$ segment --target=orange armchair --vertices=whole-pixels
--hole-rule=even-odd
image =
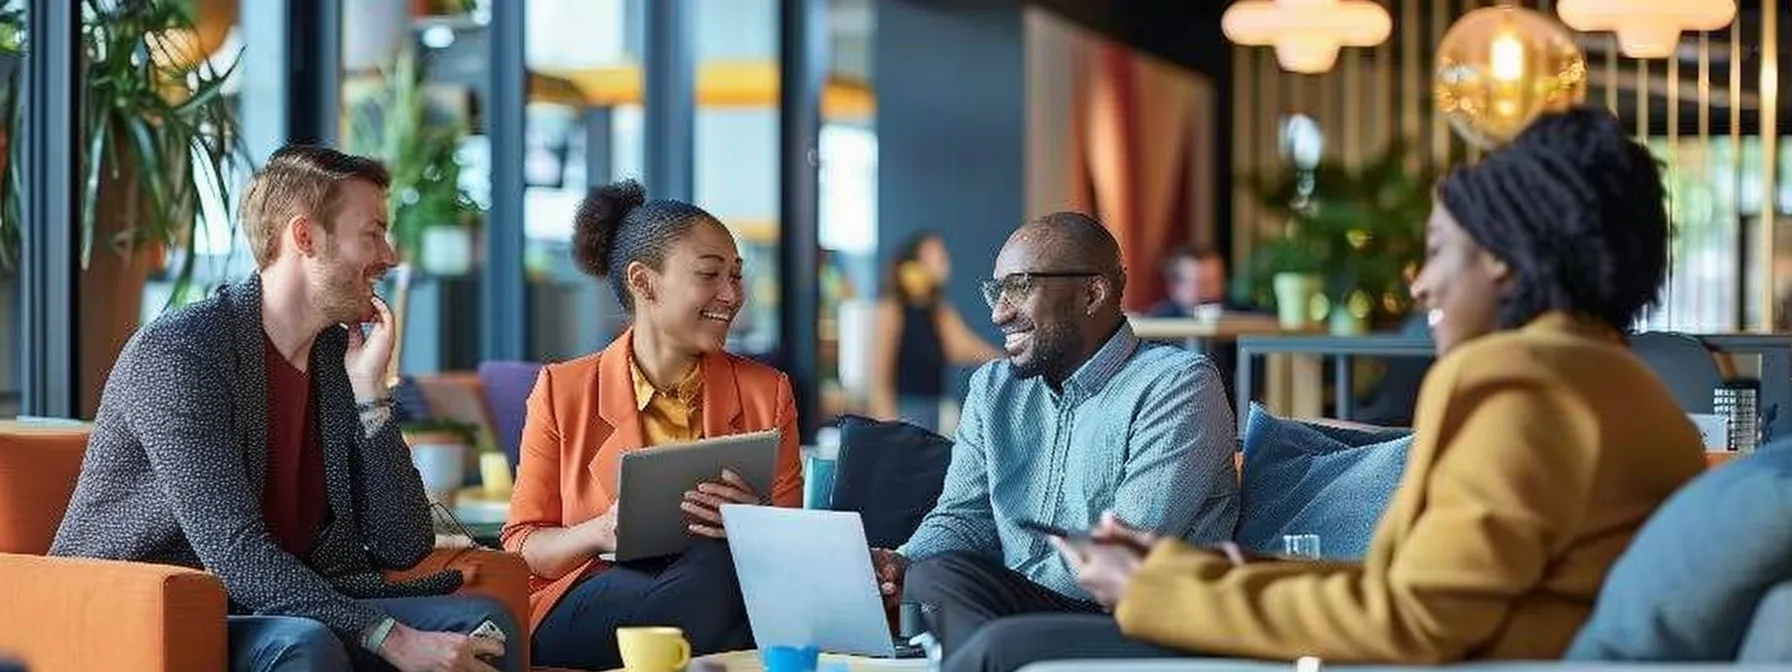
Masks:
[[[0,657],[20,658],[30,670],[226,670],[226,594],[220,581],[203,571],[156,564],[45,557],[73,491],[88,436],[85,427],[38,427],[0,422]],[[394,575],[411,575],[454,566],[466,573],[465,591],[491,596],[505,603],[519,623],[529,623],[526,565],[519,557],[488,550],[438,550],[417,566]],[[510,644],[528,661],[528,639]]]

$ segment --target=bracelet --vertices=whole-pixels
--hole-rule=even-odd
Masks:
[[[395,619],[387,615],[376,624],[368,629],[362,638],[362,646],[369,651],[378,654],[385,640],[396,625]]]
[[[393,417],[392,405],[376,405],[361,409],[359,418],[363,428],[363,436],[371,437]]]
[[[395,401],[390,395],[386,395],[367,401],[357,403],[357,411],[361,413],[367,413],[376,410],[384,409],[389,410],[395,406]]]

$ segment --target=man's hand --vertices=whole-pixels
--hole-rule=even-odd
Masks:
[[[725,504],[739,504],[758,505],[767,503],[746,480],[730,470],[723,469],[720,482],[707,482],[699,484],[696,490],[685,492],[681,508],[692,522],[688,525],[688,531],[695,535],[718,539],[726,538],[720,507]]]
[[[578,525],[579,533],[591,551],[592,555],[615,551],[617,544],[617,523],[619,502],[613,502],[607,511],[599,516]]]
[[[892,550],[874,548],[870,550],[875,577],[878,583],[879,589],[887,608],[894,608],[900,600],[907,564],[906,558]]]
[[[483,661],[481,657],[499,657],[505,654],[504,644],[493,639],[457,633],[419,631],[399,623],[393,627],[380,649],[379,656],[402,672],[498,672],[495,668]]]
[[[1112,512],[1108,511],[1103,513],[1097,525],[1090,533],[1091,539],[1098,542],[1131,546],[1143,554],[1147,554],[1161,540],[1161,536],[1155,533],[1131,527]]]
[[[1130,544],[1095,541],[1072,541],[1054,537],[1047,537],[1063,557],[1077,578],[1079,585],[1107,610],[1112,611],[1126,590],[1143,561],[1144,553]]]
[[[373,312],[369,322],[372,326],[364,335],[361,323],[348,324],[348,345],[344,358],[344,363],[357,402],[368,402],[382,397],[385,389],[384,380],[394,347],[395,333],[393,316],[383,299],[376,296],[372,299]]]

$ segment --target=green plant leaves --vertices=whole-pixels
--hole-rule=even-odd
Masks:
[[[228,212],[232,167],[249,163],[238,129],[233,100],[225,94],[225,84],[239,61],[220,71],[202,59],[183,63],[189,43],[183,36],[195,26],[190,0],[83,0],[80,128],[83,149],[80,158],[80,263],[84,269],[91,263],[98,232],[115,223],[99,221],[101,199],[118,199],[126,216],[116,237],[98,242],[122,255],[149,243],[165,246],[179,261],[171,303],[189,295],[194,260],[190,250],[197,233],[200,214],[208,204]],[[3,216],[0,220],[0,262],[10,267],[16,259],[21,195],[16,149],[6,163]],[[19,83],[16,71],[11,81],[1,83],[11,137],[16,137],[23,124],[16,100]],[[0,48],[11,29],[23,30],[23,14],[0,13]],[[211,188],[200,189],[202,179]]]
[[[1287,220],[1283,234],[1260,242],[1253,263],[1253,281],[1257,287],[1267,289],[1272,275],[1282,272],[1310,273],[1324,278],[1324,294],[1337,306],[1359,292],[1368,298],[1380,318],[1399,319],[1410,305],[1409,274],[1422,261],[1424,224],[1431,207],[1432,175],[1408,170],[1406,144],[1396,143],[1354,170],[1334,161],[1323,162],[1310,171],[1280,171],[1247,177],[1266,207]]]

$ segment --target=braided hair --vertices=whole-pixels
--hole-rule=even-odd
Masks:
[[[595,277],[606,278],[621,305],[632,314],[634,307],[632,297],[628,291],[625,271],[630,263],[638,261],[656,271],[662,270],[667,250],[697,225],[705,223],[721,225],[710,213],[694,205],[674,200],[647,200],[644,188],[636,180],[625,180],[613,184],[592,188],[579,205],[575,217],[572,251],[575,260],[583,271]]]
[[[1457,167],[1438,184],[1439,198],[1452,216],[1480,246],[1507,264],[1514,280],[1501,299],[1497,317],[1500,329],[1521,326],[1544,312],[1563,311],[1600,319],[1619,331],[1626,331],[1644,310],[1655,303],[1666,275],[1670,229],[1662,177],[1657,161],[1646,148],[1628,137],[1613,114],[1601,108],[1583,106],[1539,117],[1508,146],[1475,165]]]

